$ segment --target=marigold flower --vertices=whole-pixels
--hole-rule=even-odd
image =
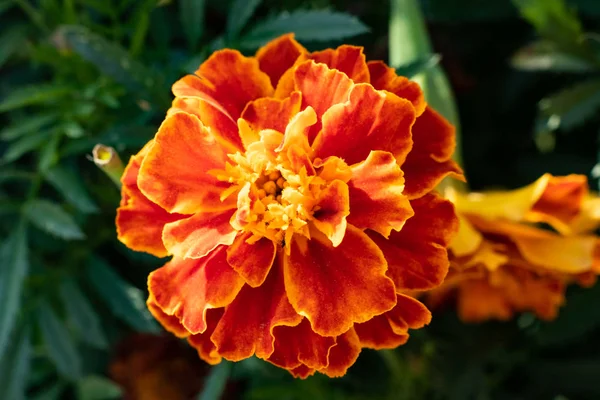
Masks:
[[[305,377],[317,371],[332,376],[342,376],[357,358],[361,348],[393,348],[407,341],[408,331],[429,323],[430,313],[420,302],[404,294],[407,290],[432,288],[440,284],[448,270],[447,245],[458,227],[452,204],[432,191],[446,175],[461,176],[460,168],[450,159],[455,145],[453,126],[426,105],[419,87],[381,62],[366,62],[361,47],[343,46],[309,54],[291,35],[282,36],[261,48],[254,57],[245,57],[235,50],[218,50],[192,74],[173,84],[174,102],[154,139],[131,159],[123,177],[123,199],[117,215],[118,236],[128,247],[160,256],[174,255],[166,265],[150,274],[148,306],[156,318],[175,335],[187,338],[206,362],[217,363],[223,358],[237,362],[253,355],[289,370],[295,376]]]
[[[600,239],[592,233],[600,224],[600,199],[588,193],[586,176],[574,175],[556,177],[546,174],[528,186],[513,191],[468,194],[450,193],[449,197],[455,204],[460,220],[459,233],[450,245],[451,261],[450,273],[442,286],[429,293],[429,304],[433,306],[440,304],[452,296],[456,297],[459,317],[464,321],[475,322],[491,319],[508,320],[516,313],[526,311],[534,312],[540,319],[551,320],[556,317],[560,306],[565,302],[565,289],[570,282],[577,282],[584,286],[593,285],[600,270]],[[544,224],[553,229],[546,229],[538,224]]]

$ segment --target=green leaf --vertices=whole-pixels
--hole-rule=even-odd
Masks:
[[[550,43],[542,41],[537,41],[519,50],[511,59],[512,66],[518,69],[532,71],[545,71],[562,72],[581,73],[591,71],[599,67],[588,61],[580,58],[574,55],[563,52]]]
[[[122,389],[112,381],[101,376],[94,375],[90,375],[79,381],[77,385],[78,400],[103,400],[121,398],[122,396]]]
[[[52,131],[44,131],[23,137],[10,144],[4,153],[2,159],[2,163],[9,163],[15,161],[25,154],[40,147],[44,143],[45,143],[52,134]]]
[[[179,12],[181,23],[187,39],[189,47],[192,51],[195,49],[203,33],[204,23],[205,0],[179,0]]]
[[[567,7],[566,1],[562,0],[512,0],[523,17],[532,24],[540,35],[548,39],[564,45],[572,44],[576,44],[582,35],[583,31],[580,23],[574,11]]]
[[[301,41],[320,41],[337,40],[369,32],[369,28],[352,15],[344,13],[325,10],[298,10],[290,13],[286,12],[280,14],[272,18],[259,22],[246,34],[241,39],[240,47],[251,49],[259,47],[271,40],[283,34],[290,32],[295,33],[297,39]]]
[[[10,94],[6,96],[2,102],[0,102],[0,112],[4,112],[26,106],[40,104],[49,101],[54,101],[73,92],[73,88],[67,85],[52,83],[47,84],[31,85],[13,89]]]
[[[234,0],[230,7],[227,15],[226,32],[229,40],[237,38],[239,34],[246,25],[256,10],[257,7],[261,4],[262,0]]]
[[[65,382],[56,382],[47,388],[43,388],[31,396],[29,400],[60,400],[64,398],[62,395],[65,389]]]
[[[89,280],[97,292],[107,304],[114,315],[120,318],[127,323],[134,329],[140,332],[146,332],[155,333],[161,331],[146,307],[144,297],[142,291],[126,282],[116,273],[103,260],[93,257],[87,270]]]
[[[221,399],[231,372],[232,364],[226,361],[222,361],[219,365],[213,366],[205,382],[202,390],[198,396],[198,400],[217,400]]]
[[[0,246],[0,359],[2,359],[5,351],[10,342],[9,338],[14,328],[21,302],[21,297],[24,281],[29,269],[26,227],[25,221],[20,221],[14,229],[9,237],[3,240],[2,248]]]
[[[434,54],[427,56],[409,63],[399,66],[396,70],[397,75],[406,77],[411,78],[420,73],[428,70],[434,67],[440,63],[441,57],[437,54]]]
[[[2,35],[0,35],[0,69],[14,52],[22,48],[26,38],[27,30],[27,25],[20,25],[16,26],[5,27]]]
[[[32,133],[37,133],[40,129],[57,120],[58,116],[55,114],[35,114],[33,115],[28,115],[27,118],[17,121],[0,131],[0,139],[8,141]]]
[[[47,354],[56,366],[59,373],[68,379],[75,380],[81,376],[82,372],[82,363],[74,341],[69,332],[47,303],[42,303],[39,307],[37,314],[38,323]]]
[[[25,215],[31,223],[40,229],[65,240],[77,240],[84,239],[85,236],[71,216],[58,205],[47,200],[37,199],[32,200],[25,204],[23,211]]]
[[[54,134],[47,144],[43,147],[39,153],[38,170],[42,172],[50,168],[57,163],[59,159],[58,152],[58,147],[60,143],[62,136],[60,132],[55,132]]]
[[[68,169],[58,165],[46,171],[44,175],[46,180],[70,203],[83,213],[94,213],[98,211],[98,207],[88,193],[83,183],[81,178],[74,169]]]
[[[80,290],[76,283],[71,280],[66,280],[61,283],[60,290],[60,294],[69,319],[73,327],[79,334],[81,340],[101,349],[107,348],[108,344],[107,340],[101,328],[101,321],[84,294]]]
[[[585,123],[589,119],[595,115],[600,107],[600,79],[594,79],[581,82],[541,100],[539,104],[539,108],[541,115],[545,120],[546,127],[550,130],[562,129],[563,130],[570,130]]]
[[[7,353],[5,357],[0,358],[2,361],[0,364],[0,399],[22,400],[26,399],[26,390],[31,359],[31,351],[30,336],[27,331],[19,330],[19,334],[14,336],[14,340],[13,344]]]

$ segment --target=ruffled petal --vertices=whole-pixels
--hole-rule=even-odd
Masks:
[[[255,141],[259,140],[258,132],[267,129],[273,129],[283,133],[291,120],[300,110],[302,100],[302,96],[300,92],[294,92],[288,97],[281,100],[270,98],[263,98],[250,102],[244,110],[242,114],[241,118],[247,122],[249,126],[256,135]]]
[[[192,335],[188,337],[188,343],[197,350],[201,359],[212,365],[216,365],[222,361],[222,358],[217,351],[216,347],[210,338],[222,316],[224,311],[223,307],[216,309],[208,309],[206,315],[206,329],[203,333]]]
[[[263,284],[273,264],[276,254],[276,244],[267,238],[262,238],[257,241],[249,244],[247,240],[252,237],[252,233],[245,233],[239,235],[233,243],[227,250],[227,261],[232,267],[245,281],[249,285],[253,287],[257,287]]]
[[[322,125],[323,129],[315,139],[313,145],[315,156],[324,159],[329,156],[337,156],[343,159],[350,165],[365,160],[371,150],[381,150],[390,152],[397,158],[403,160],[411,149],[411,127],[415,120],[414,107],[406,100],[402,99],[391,93],[376,90],[368,84],[357,84],[351,89],[349,101],[331,106],[322,116]]]
[[[256,56],[261,70],[267,74],[273,87],[277,87],[279,81],[283,74],[293,66],[300,55],[307,53],[307,50],[294,39],[294,33],[289,33],[271,41],[257,51]]]
[[[442,282],[448,271],[449,263],[446,249],[450,241],[458,229],[458,222],[452,203],[433,192],[421,198],[411,202],[415,215],[408,220],[400,232],[392,232],[388,240],[375,233],[368,234],[383,251],[388,263],[387,274],[394,282],[398,291],[403,290],[426,290],[437,286]]]
[[[176,113],[163,122],[155,138],[155,143],[144,159],[139,172],[138,183],[140,190],[152,201],[171,213],[190,214],[231,209],[235,207],[235,199],[220,200],[220,194],[231,185],[216,179],[209,171],[223,168],[227,159],[227,153],[234,152],[235,148],[228,151],[194,115],[183,113]]]
[[[344,73],[355,83],[369,83],[370,79],[369,70],[367,66],[366,59],[362,47],[346,45],[342,45],[336,49],[328,49],[321,51],[310,53],[308,58],[318,63],[324,63],[331,69],[335,69]]]
[[[189,336],[190,332],[184,327],[176,316],[166,314],[162,310],[156,303],[154,296],[150,295],[146,303],[148,308],[150,312],[159,323],[168,331],[172,333],[176,336],[180,338],[184,338]]]
[[[336,338],[336,345],[330,350],[329,357],[329,363],[327,367],[318,371],[330,377],[340,377],[346,374],[348,368],[354,364],[360,353],[361,347],[359,338],[353,327],[346,332]]]
[[[182,259],[174,258],[162,267],[152,272],[148,278],[149,291],[155,300],[155,304],[167,315],[176,316],[184,327],[192,334],[203,333],[206,328],[205,316],[208,309],[222,307],[231,303],[243,286],[243,280],[228,264],[226,258],[226,246],[219,246],[204,258],[196,259]]]
[[[211,338],[221,356],[232,361],[238,361],[249,357],[255,354],[259,358],[268,359],[274,351],[274,344],[273,329],[278,326],[295,326],[301,322],[302,317],[296,313],[290,304],[284,287],[281,266],[276,264],[265,281],[260,287],[254,288],[246,285],[231,304],[226,308],[223,316]]]
[[[234,214],[234,210],[213,212],[198,213],[186,219],[182,219],[165,225],[162,238],[165,246],[174,257],[183,258],[201,258],[205,256],[219,245],[229,245],[233,243],[237,233],[232,227],[230,223],[231,216]]]
[[[290,254],[284,257],[285,285],[291,304],[298,313],[307,317],[316,333],[325,336],[337,336],[351,328],[353,324],[363,322],[390,309],[395,305],[396,299],[393,282],[385,276],[387,264],[379,248],[358,228],[348,225],[344,239],[339,246],[334,248],[326,237],[318,231],[311,232],[311,240],[295,235],[290,244]]]
[[[397,158],[400,165],[405,174],[406,185],[404,194],[411,199],[418,198],[431,191],[445,177],[451,175],[464,181],[461,168],[451,158],[455,148],[455,128],[445,119],[428,106],[423,113],[417,118],[412,130],[413,147],[403,163]]]
[[[293,369],[289,372],[296,378],[305,379],[313,375],[316,371],[315,369],[311,368],[308,367],[304,365],[301,365],[296,368]]]
[[[378,350],[383,349],[393,349],[406,343],[409,337],[409,333],[399,333],[394,332],[387,317],[384,314],[373,318],[367,322],[355,325],[355,330],[358,335],[362,347]]]
[[[408,219],[414,215],[410,202],[403,194],[404,182],[403,174],[392,153],[380,151],[371,151],[366,160],[352,166],[352,177],[349,182],[350,204],[351,213],[348,222],[361,229],[370,229],[377,232],[387,238],[392,230],[400,231]]]
[[[343,240],[347,225],[346,218],[350,213],[349,190],[347,184],[340,180],[335,180],[321,192],[317,205],[318,209],[314,212],[313,216],[314,220],[312,221],[315,227],[324,234],[331,242],[334,247],[337,247]]]
[[[417,83],[402,76],[398,76],[393,68],[389,67],[382,61],[370,61],[367,64],[370,75],[370,82],[376,90],[387,90],[401,98],[406,99],[412,103],[415,109],[416,116],[420,116],[425,111],[426,105],[423,92]]]

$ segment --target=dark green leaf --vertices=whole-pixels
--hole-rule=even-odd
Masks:
[[[190,49],[195,49],[203,33],[204,23],[205,0],[180,0],[179,3],[180,8],[179,12],[181,23],[187,39]]]
[[[30,336],[27,330],[19,330],[18,335],[14,335],[14,341],[12,346],[7,352],[6,357],[0,357],[0,386],[0,399],[22,400],[26,399],[26,388],[31,358],[31,351]]]
[[[38,171],[44,171],[50,168],[58,162],[58,147],[62,136],[60,132],[55,132],[54,134],[45,146],[41,150],[39,154]]]
[[[108,344],[107,340],[101,328],[101,321],[84,294],[79,289],[75,282],[71,280],[66,280],[61,283],[60,290],[60,294],[69,319],[73,327],[79,334],[82,341],[86,342],[98,348],[106,348]]]
[[[232,2],[229,10],[226,27],[226,32],[229,40],[236,38],[248,22],[254,13],[257,7],[261,4],[262,0],[236,0]]]
[[[231,372],[231,363],[223,360],[220,364],[213,366],[205,382],[202,390],[198,396],[198,400],[219,400],[222,396]]]
[[[519,50],[511,59],[511,64],[518,69],[536,71],[570,72],[577,73],[588,72],[594,70],[597,66],[588,61],[571,54],[565,53],[558,49],[548,42],[539,41],[531,44]]]
[[[67,85],[52,83],[47,84],[31,85],[14,89],[0,104],[0,112],[4,112],[26,106],[43,103],[51,100],[55,101],[61,97],[73,92],[73,88]]]
[[[406,77],[411,78],[420,73],[430,69],[437,65],[440,62],[441,58],[438,54],[433,54],[426,57],[414,61],[396,68],[397,75]]]
[[[513,0],[519,11],[526,20],[533,25],[540,35],[546,38],[562,44],[576,44],[583,33],[581,25],[576,15],[572,10],[568,8],[565,0]]]
[[[63,393],[65,389],[65,382],[58,382],[53,384],[49,388],[44,387],[30,397],[30,400],[59,400],[64,399]]]
[[[24,221],[20,221],[8,238],[3,239],[3,243],[0,249],[0,359],[2,359],[4,353],[9,343],[9,338],[14,328],[18,312],[21,302],[21,296],[24,280],[27,275],[29,267],[27,242],[26,225]]]
[[[42,128],[55,121],[59,117],[55,114],[36,114],[34,115],[28,115],[26,119],[17,121],[0,131],[0,139],[8,141],[8,140],[12,140],[25,135],[36,133]]]
[[[10,144],[4,153],[2,159],[3,164],[15,161],[25,154],[41,146],[43,143],[47,142],[52,133],[51,131],[43,131],[37,133],[22,137],[16,141]]]
[[[68,202],[72,204],[84,213],[93,213],[98,211],[98,207],[88,193],[84,185],[83,185],[81,177],[77,175],[76,171],[72,169],[66,169],[59,165],[58,165],[45,172],[45,178],[57,191],[61,193]]]
[[[24,42],[25,42],[27,31],[27,27],[24,25],[17,26],[12,26],[6,27],[2,35],[0,35],[0,69],[13,53],[22,48]]]
[[[78,382],[77,386],[78,400],[104,400],[122,398],[122,389],[112,381],[103,377],[95,375],[90,375]]]
[[[71,216],[60,206],[47,200],[38,199],[27,202],[23,210],[24,214],[29,220],[34,225],[40,229],[65,240],[77,240],[86,238],[84,234]]]
[[[137,288],[126,282],[117,274],[103,261],[97,258],[93,258],[87,270],[89,280],[99,294],[109,307],[113,314],[120,318],[136,330],[142,332],[158,332],[159,328],[146,307],[143,293]]]
[[[246,34],[241,39],[240,46],[244,48],[256,48],[281,35],[290,32],[294,32],[297,40],[304,41],[320,41],[337,40],[369,32],[369,28],[352,15],[344,13],[325,10],[300,10],[289,13],[285,12],[280,14],[272,18],[259,22]]]
[[[38,322],[47,354],[57,367],[58,372],[68,379],[75,380],[81,376],[82,367],[81,360],[74,341],[69,332],[47,303],[42,303],[37,314]]]

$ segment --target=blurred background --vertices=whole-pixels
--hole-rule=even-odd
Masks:
[[[288,373],[256,359],[209,368],[186,344],[164,333],[145,308],[147,274],[165,261],[129,250],[116,240],[114,216],[121,197],[116,184],[89,159],[96,143],[113,146],[125,162],[153,136],[171,102],[170,85],[181,76],[194,70],[214,50],[229,46],[250,55],[265,42],[290,30],[311,51],[346,43],[364,46],[367,58],[388,60],[390,41],[400,47],[415,38],[389,36],[390,6],[389,1],[331,0],[0,0],[0,399],[82,399],[374,399],[543,399],[564,400],[600,398],[600,288],[571,288],[557,320],[543,323],[527,312],[509,322],[462,324],[451,308],[435,312],[431,326],[414,332],[407,344],[394,351],[365,351],[343,379],[331,379],[321,376],[295,381]],[[432,45],[431,53],[395,66],[408,77],[443,69],[455,98],[458,115],[453,115],[449,93],[440,96],[450,110],[440,110],[460,126],[462,161],[472,190],[522,187],[545,173],[588,175],[592,190],[598,190],[600,146],[600,6],[599,0],[420,0],[420,5]]]

